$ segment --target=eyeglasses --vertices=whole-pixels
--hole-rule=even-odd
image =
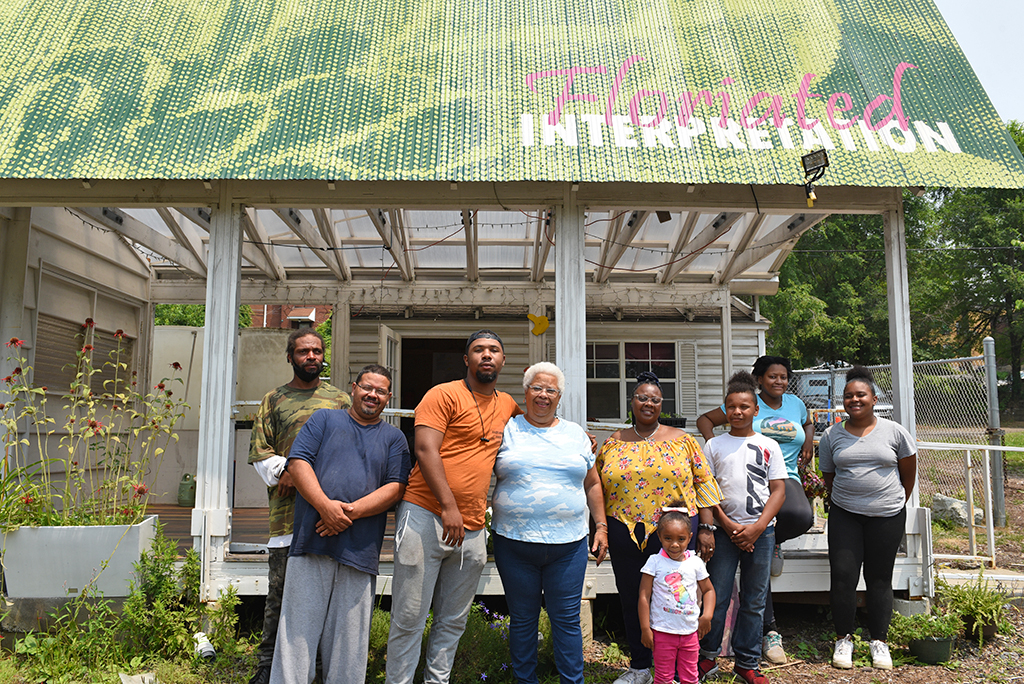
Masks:
[[[527,388],[536,393],[542,393],[549,397],[554,397],[560,394],[560,390],[553,388],[546,388],[538,386],[532,386],[532,385]]]
[[[650,403],[656,406],[661,404],[663,400],[661,397],[642,395],[633,395],[632,398],[641,404]]]
[[[387,397],[390,393],[390,389],[381,388],[377,388],[360,384],[356,384],[359,388],[366,392],[375,394],[379,397]]]

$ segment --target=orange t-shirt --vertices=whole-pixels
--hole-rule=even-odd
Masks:
[[[436,385],[427,392],[415,410],[415,425],[428,427],[444,433],[440,449],[440,453],[447,481],[456,501],[466,529],[473,531],[483,529],[485,522],[486,499],[496,456],[500,446],[505,425],[511,417],[523,413],[509,394],[497,391],[492,395],[472,394],[463,380]],[[422,507],[440,516],[441,508],[417,464],[411,472],[404,500]],[[489,442],[480,441],[482,436],[489,437]]]

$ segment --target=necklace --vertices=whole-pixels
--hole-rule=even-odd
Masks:
[[[635,423],[632,428],[637,437],[648,443],[653,443],[653,438],[660,428],[661,426],[659,422],[653,431],[649,435],[645,436],[641,435],[636,428]]]
[[[493,424],[493,419],[497,409],[492,401],[492,409],[486,429],[482,417],[482,413],[475,395],[469,384],[467,379],[463,378],[464,383],[472,398],[477,411],[482,433],[479,441],[487,443],[491,440],[487,437]],[[496,397],[496,390],[492,390],[492,397]]]

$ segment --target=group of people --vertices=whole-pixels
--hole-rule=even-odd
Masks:
[[[738,611],[731,638],[737,676],[752,684],[767,682],[760,660],[786,661],[771,602],[770,577],[782,573],[781,543],[806,532],[814,518],[800,482],[799,467],[813,456],[813,426],[804,403],[786,391],[792,370],[784,357],[760,357],[751,373],[739,372],[730,380],[723,405],[697,419],[705,449],[685,431],[660,424],[662,392],[658,377],[642,372],[630,395],[631,427],[615,432],[597,449],[593,436],[556,413],[566,380],[555,364],[540,362],[525,370],[523,407],[495,386],[506,357],[500,337],[488,329],[471,334],[465,348],[466,377],[429,389],[416,409],[414,466],[402,433],[379,417],[391,395],[391,373],[376,364],[361,369],[349,395],[322,382],[323,339],[309,329],[290,336],[287,356],[295,371],[292,382],[266,395],[254,423],[250,459],[269,487],[271,506],[270,574],[259,663],[250,684],[364,681],[374,585],[387,511],[397,503],[391,621],[386,664],[387,684],[412,684],[428,614],[432,614],[423,678],[427,684],[446,683],[487,556],[485,518],[492,472],[496,482],[491,501],[494,557],[508,604],[511,666],[519,683],[537,683],[537,624],[543,600],[551,621],[555,663],[563,684],[582,684],[584,668],[579,610],[589,554],[599,564],[610,554],[632,662],[615,684],[689,683],[715,675],[737,568],[740,575]],[[916,469],[913,441],[900,425],[873,415],[874,387],[868,372],[858,367],[849,373],[843,401],[849,420],[831,427],[820,441],[820,466],[832,498],[829,533],[836,667],[851,668],[857,581],[863,564],[874,667],[892,668],[885,640],[892,608],[891,578]],[[730,432],[713,436],[713,428],[725,424]]]

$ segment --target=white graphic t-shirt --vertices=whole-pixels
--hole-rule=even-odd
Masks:
[[[654,577],[651,604],[650,622],[652,629],[665,633],[686,635],[697,631],[701,610],[697,582],[709,576],[703,561],[691,551],[685,551],[683,559],[678,561],[672,560],[663,549],[649,558],[640,572]]]

